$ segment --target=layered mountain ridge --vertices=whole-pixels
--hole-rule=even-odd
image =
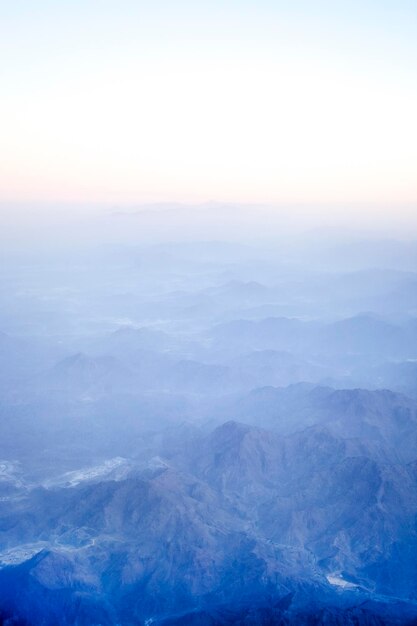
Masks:
[[[297,620],[313,623],[411,624],[417,617],[417,535],[415,522],[417,515],[417,453],[393,458],[390,439],[415,434],[414,402],[386,392],[338,391],[321,388],[308,388],[308,394],[326,406],[325,420],[287,434],[232,420],[194,437],[192,447],[165,446],[164,457],[117,459],[90,471],[73,472],[43,485],[14,485],[13,496],[0,501],[2,536],[0,586],[8,591],[0,606],[9,623],[32,623],[34,614],[42,625],[54,624],[63,605],[67,608],[59,623],[100,624],[206,624],[293,623]],[[380,431],[368,439],[356,436],[357,428],[367,429],[377,413]],[[340,420],[352,420],[352,436],[341,436]],[[294,397],[295,389],[290,388],[286,397]]]

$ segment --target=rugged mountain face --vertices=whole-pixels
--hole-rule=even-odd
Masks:
[[[308,384],[300,384],[282,388],[266,387],[253,390],[250,394],[233,401],[224,411],[231,411],[239,420],[252,424],[256,424],[283,434],[289,434],[316,424],[325,425],[327,429],[337,435],[352,438],[357,437],[383,446],[386,451],[390,448],[393,458],[399,458],[406,462],[416,459],[417,405],[416,401],[401,394],[385,390],[376,390],[352,389],[340,390]]]
[[[324,584],[324,578],[315,572],[311,559],[301,551],[279,548],[248,530],[246,521],[224,499],[222,494],[203,482],[158,462],[138,474],[119,481],[112,480],[73,488],[48,490],[38,489],[7,514],[3,510],[2,529],[6,542],[3,546],[0,585],[10,591],[2,606],[4,611],[13,611],[23,619],[33,619],[34,614],[48,624],[54,624],[64,594],[71,613],[78,612],[78,603],[89,613],[98,597],[105,624],[121,620],[125,623],[141,622],[201,606],[233,602],[244,596],[271,593],[277,596],[285,595],[297,581],[314,586]]]
[[[318,409],[315,424],[288,434],[230,420],[208,432],[203,429],[189,437],[166,438],[158,442],[164,458],[116,458],[94,468],[70,472],[41,484],[27,482],[19,466],[3,465],[3,494],[0,504],[1,543],[0,550],[0,588],[7,591],[0,600],[0,609],[8,623],[77,624],[327,624],[411,624],[417,617],[417,480],[416,461],[409,462],[410,453],[394,455],[392,443],[404,440],[414,432],[413,402],[385,391],[375,394],[306,387],[276,393],[306,411],[306,396]],[[364,436],[371,425],[378,425],[376,436]]]
[[[410,572],[415,569],[417,539],[415,520],[417,509],[417,486],[412,466],[392,461],[382,447],[358,438],[341,438],[322,426],[315,426],[286,437],[230,421],[214,431],[202,445],[193,462],[198,469],[199,475],[225,494],[243,511],[249,511],[257,532],[277,543],[301,547],[313,553],[323,571],[329,574],[333,571],[345,572],[353,580],[362,580],[361,584],[367,588],[395,594],[402,588],[412,597],[416,596],[415,573],[410,584]],[[392,555],[382,564],[381,554]]]

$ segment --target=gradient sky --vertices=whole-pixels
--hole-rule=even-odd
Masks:
[[[291,1],[198,0],[135,0],[0,0],[1,115],[0,202],[63,201],[131,203],[170,201],[179,202],[209,201],[283,203],[300,202],[327,203],[348,202],[413,205],[417,200],[417,2],[400,0]]]

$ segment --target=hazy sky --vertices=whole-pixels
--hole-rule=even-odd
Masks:
[[[0,0],[1,116],[0,201],[66,201],[132,203],[168,201],[183,202],[220,201],[282,203],[300,202],[416,203],[417,197],[417,3],[413,0],[309,1],[181,0]]]

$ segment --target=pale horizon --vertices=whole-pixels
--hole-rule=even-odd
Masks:
[[[398,207],[417,204],[417,153],[416,8],[410,2],[316,3],[297,2],[290,7],[280,2],[219,4],[159,1],[151,4],[126,0],[116,5],[110,2],[75,2],[68,6],[46,2],[1,5],[2,28],[1,49],[4,60],[0,113],[3,121],[0,190],[0,203],[106,203],[124,205],[168,202],[192,204],[210,202],[279,205],[310,204],[314,205],[349,204],[380,207],[380,212],[407,219],[407,212]]]

